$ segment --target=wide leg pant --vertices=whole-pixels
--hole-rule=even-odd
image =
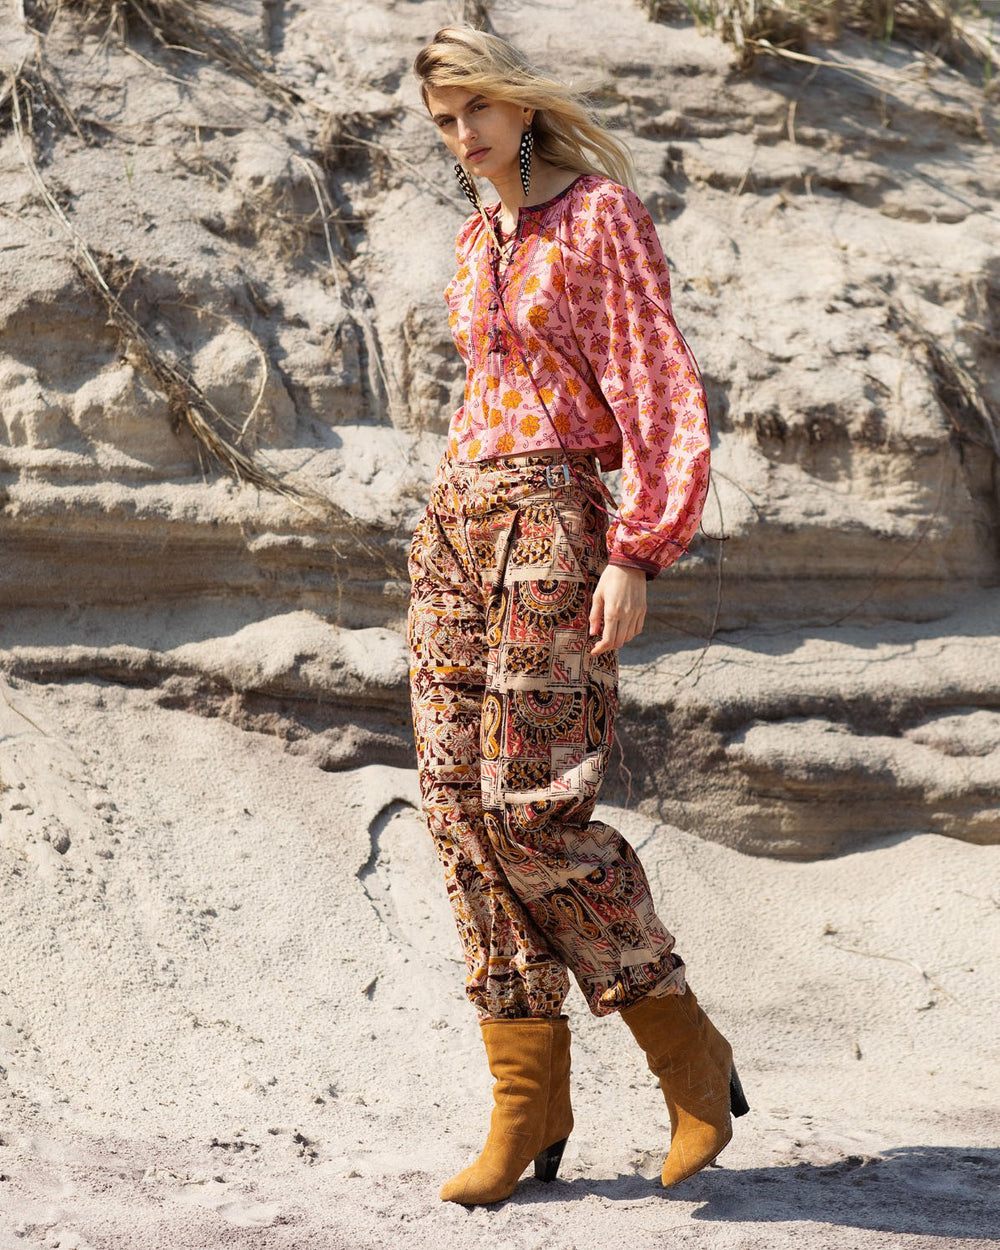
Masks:
[[[617,654],[590,657],[587,621],[594,588],[606,561],[605,520],[592,499],[605,493],[590,456],[572,455],[572,465],[504,460],[473,464],[443,460],[410,550],[411,601],[408,629],[412,705],[423,808],[445,875],[468,970],[466,992],[482,1017],[558,1016],[573,972],[594,1014],[605,1015],[647,996],[682,991],[684,970],[670,936],[655,913],[646,876],[632,847],[611,826],[591,819],[612,746],[617,697]]]

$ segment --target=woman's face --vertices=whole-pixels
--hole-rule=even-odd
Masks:
[[[464,166],[477,177],[485,177],[494,182],[516,175],[518,171],[518,154],[522,133],[532,120],[534,110],[512,103],[492,99],[459,87],[429,90],[427,100],[428,110],[450,152]]]

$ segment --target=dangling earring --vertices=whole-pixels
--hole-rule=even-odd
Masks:
[[[463,191],[475,210],[482,211],[482,204],[476,187],[470,176],[464,167],[458,163],[453,167],[456,177]]]
[[[531,176],[531,160],[534,143],[533,133],[530,127],[523,131],[519,151],[520,177],[523,190],[526,197],[529,195]]]
[[[456,177],[463,191],[475,210],[480,214],[489,237],[496,251],[500,252],[500,245],[493,225],[479,196],[478,191],[471,177],[462,165],[457,163],[454,167]]]

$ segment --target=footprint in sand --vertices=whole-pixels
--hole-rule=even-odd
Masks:
[[[250,1195],[241,1194],[224,1181],[188,1181],[170,1194],[173,1199],[184,1204],[210,1209],[230,1224],[248,1228],[270,1226],[282,1219],[281,1204],[255,1201]]]

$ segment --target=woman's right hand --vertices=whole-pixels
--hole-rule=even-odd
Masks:
[[[642,570],[608,564],[602,573],[595,589],[589,620],[590,637],[601,635],[591,649],[591,655],[596,656],[620,647],[640,633],[643,627],[646,613],[646,574]]]

